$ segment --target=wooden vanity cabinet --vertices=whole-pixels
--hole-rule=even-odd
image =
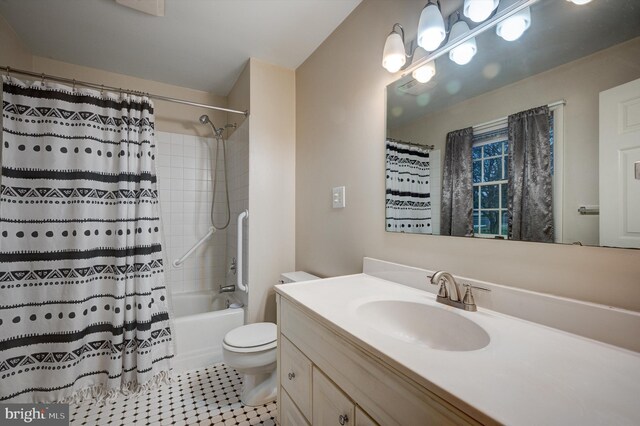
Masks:
[[[480,423],[437,395],[424,388],[392,368],[377,357],[343,337],[320,319],[314,318],[288,299],[277,294],[278,310],[278,359],[279,379],[278,412],[280,425],[311,425],[315,426],[334,425],[344,426],[399,425],[476,425]]]

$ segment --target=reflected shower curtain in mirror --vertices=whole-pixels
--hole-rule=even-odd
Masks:
[[[509,150],[510,154],[508,164],[509,171],[508,194],[509,238],[516,240],[540,242],[554,242],[553,217],[551,155],[549,118],[549,110],[548,106],[543,106],[508,116]]]
[[[387,140],[386,145],[386,229],[393,232],[432,233],[431,218],[430,169],[430,161],[428,149]]]
[[[156,185],[153,105],[147,98],[83,90],[41,82],[27,84],[5,77],[3,87],[3,117],[0,216],[0,402],[104,400],[114,398],[119,393],[136,393],[168,381],[172,351],[165,283],[163,273],[158,197]]]
[[[473,236],[473,192],[472,171],[473,167],[472,156],[473,129],[470,127],[448,133],[447,136],[445,153],[443,165],[443,179],[441,213],[441,235],[462,236]]]

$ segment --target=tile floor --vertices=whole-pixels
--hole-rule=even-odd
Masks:
[[[241,404],[239,397],[241,386],[241,378],[236,371],[221,363],[204,368],[190,371],[175,377],[173,383],[135,398],[122,397],[113,403],[99,404],[86,403],[70,407],[70,426],[171,425],[179,426],[194,425],[220,426],[235,425],[263,425],[270,426],[275,425],[276,409],[275,402],[259,407],[246,407]]]

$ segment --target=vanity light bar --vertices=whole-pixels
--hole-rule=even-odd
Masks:
[[[402,75],[403,77],[410,74],[416,69],[428,62],[447,54],[452,50],[484,32],[493,28],[498,23],[528,7],[541,1],[542,0],[520,0],[507,7],[492,19],[481,23],[472,29],[459,39],[453,43],[449,42],[439,49],[426,56],[405,69]]]

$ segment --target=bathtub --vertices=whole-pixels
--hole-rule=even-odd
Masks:
[[[173,365],[176,374],[222,361],[222,340],[227,332],[244,324],[244,310],[240,308],[228,308],[232,296],[227,293],[217,295],[214,291],[198,291],[196,292],[180,293],[172,295],[172,301],[174,316],[173,322],[176,345],[176,354]]]

